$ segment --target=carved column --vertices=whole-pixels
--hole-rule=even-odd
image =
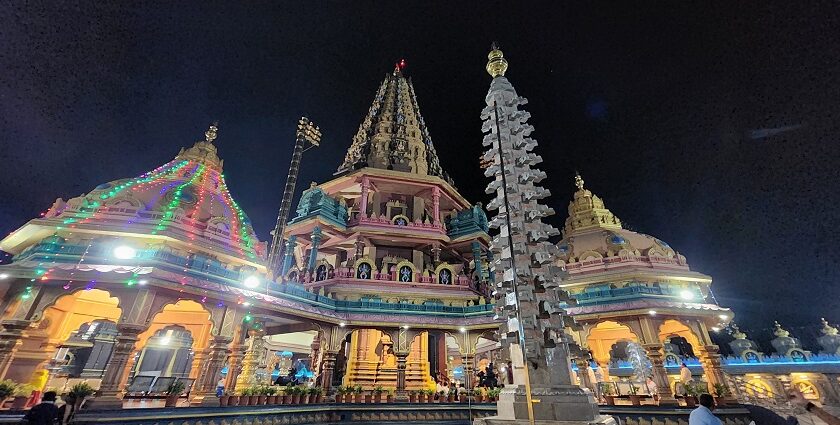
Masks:
[[[471,243],[472,252],[473,256],[475,273],[479,282],[484,281],[483,270],[482,272],[481,253],[481,246],[476,240]]]
[[[202,365],[197,379],[195,384],[196,388],[197,398],[201,398],[202,404],[208,405],[215,405],[216,401],[214,397],[217,383],[220,378],[224,363],[230,352],[229,345],[232,338],[225,336],[213,336],[206,358]]]
[[[699,348],[700,360],[703,366],[704,374],[710,386],[709,391],[713,391],[714,384],[720,384],[727,385],[725,377],[721,366],[719,348],[717,345],[706,345]]]
[[[432,188],[433,211],[434,217],[433,215],[435,225],[440,225],[440,189],[437,187]]]
[[[281,277],[285,277],[289,270],[291,269],[294,257],[294,250],[296,246],[296,235],[291,235],[286,244],[286,250],[285,250],[283,262],[281,270]]]
[[[322,237],[322,233],[320,227],[316,226],[313,230],[310,237],[311,239],[311,243],[310,254],[307,266],[308,273],[315,273],[315,269],[317,260],[318,250]]]
[[[247,348],[242,363],[242,370],[236,381],[236,386],[242,388],[257,384],[256,374],[259,364],[260,358],[264,349],[264,342],[263,337],[265,333],[262,326],[260,329],[253,329],[249,331],[250,338],[247,344]]]
[[[468,353],[466,354],[462,354],[462,359],[464,362],[465,388],[472,388],[479,384],[476,382],[474,365],[475,353]]]
[[[320,359],[322,354],[321,351],[321,337],[320,332],[315,336],[310,346],[311,349],[310,354],[310,364],[312,368],[311,372],[317,377],[321,369],[321,363]]]
[[[5,320],[0,323],[2,327],[2,331],[0,331],[0,378],[4,378],[8,369],[11,364],[17,347],[21,342],[23,335],[23,331],[29,326],[31,322],[27,320]]]
[[[368,203],[368,193],[370,186],[370,182],[368,176],[363,176],[361,184],[361,190],[359,212],[359,219],[368,217],[367,211]]]
[[[440,256],[441,250],[440,245],[436,243],[436,244],[433,245],[432,250],[431,248],[433,262],[435,266],[439,265],[440,263]],[[437,278],[437,276],[434,277]]]
[[[326,350],[323,353],[320,369],[321,369],[319,386],[320,385],[325,395],[329,394],[331,387],[334,369],[338,352]]]
[[[358,238],[355,243],[355,260],[357,260],[363,257],[364,255],[365,241],[359,238]],[[354,276],[355,278],[355,273]]]
[[[236,384],[242,368],[242,362],[246,348],[246,346],[242,344],[234,344],[231,348],[231,353],[228,359],[228,373],[226,377],[226,387],[232,391],[236,389]]]
[[[97,397],[88,404],[89,408],[103,409],[122,408],[122,399],[118,396],[121,391],[124,384],[123,379],[126,369],[129,365],[139,335],[146,327],[139,324],[119,324],[117,327],[118,332],[111,357],[106,367]]]
[[[643,344],[646,354],[652,365],[652,370],[653,380],[656,384],[659,397],[659,405],[676,405],[679,403],[672,393],[664,363],[663,344],[653,344]]]
[[[407,359],[410,353],[408,352],[395,352],[396,359],[397,371],[397,381],[395,398],[401,400],[407,399],[406,382],[406,377]]]

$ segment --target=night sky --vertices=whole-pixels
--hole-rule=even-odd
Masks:
[[[226,2],[93,2],[80,6],[57,6],[60,2],[1,2],[0,14],[0,234],[6,234],[48,208],[56,197],[75,197],[106,181],[138,175],[171,160],[179,149],[200,139],[211,120],[220,121],[217,143],[232,193],[250,216],[262,240],[273,226],[290,159],[296,120],[306,114],[323,129],[322,148],[306,153],[297,192],[313,181],[326,182],[338,166],[383,77],[403,57],[443,165],[467,199],[486,202],[485,180],[478,165],[482,137],[480,115],[490,80],[484,69],[490,44],[497,39],[510,63],[508,77],[528,103],[551,196],[555,225],[561,226],[574,189],[573,174],[578,169],[588,185],[629,228],[659,237],[686,256],[693,269],[713,276],[717,301],[732,308],[745,329],[769,328],[775,318],[790,328],[816,325],[820,315],[840,322],[840,238],[837,233],[840,178],[840,15],[836,1],[594,2],[334,2]]]

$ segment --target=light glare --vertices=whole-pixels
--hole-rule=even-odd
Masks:
[[[115,248],[113,252],[114,257],[118,259],[126,260],[134,258],[136,255],[136,249],[126,245],[122,245]]]

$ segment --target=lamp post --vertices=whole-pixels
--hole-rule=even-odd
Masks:
[[[313,147],[319,146],[321,135],[319,128],[306,117],[302,117],[299,121],[297,128],[295,145],[285,187],[275,228],[273,232],[272,242],[268,258],[268,268],[272,279],[276,278],[280,260],[283,256],[284,244],[284,233],[291,204],[293,198],[301,160],[303,153]]]

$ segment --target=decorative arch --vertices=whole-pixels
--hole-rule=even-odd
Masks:
[[[196,301],[182,299],[180,300],[170,300],[165,303],[152,315],[146,330],[138,336],[137,347],[143,347],[151,336],[158,330],[174,325],[180,326],[191,333],[194,341],[193,349],[202,349],[208,346],[212,330],[217,326],[212,315],[212,311],[203,304]]]
[[[393,225],[400,226],[407,226],[411,224],[411,223],[410,219],[406,216],[402,214],[398,214],[393,217],[391,221]]]
[[[639,343],[641,340],[631,327],[626,324],[615,321],[607,320],[597,323],[589,329],[586,339],[586,343],[592,353],[594,359],[601,365],[608,365],[611,359],[611,353],[614,345],[620,342],[635,342]]]
[[[578,257],[578,261],[580,262],[597,259],[603,259],[603,255],[595,251],[590,250],[583,253]]]
[[[745,390],[749,395],[760,398],[768,398],[772,397],[773,389],[771,385],[765,380],[761,378],[755,378],[746,382]]]
[[[376,269],[374,261],[368,257],[363,257],[355,261],[354,268],[354,278],[358,279],[367,280],[373,279]]]
[[[396,276],[394,276],[396,281],[406,283],[415,281],[415,275],[417,271],[413,263],[406,260],[402,260],[396,264],[395,269]]]
[[[807,400],[820,401],[822,398],[821,392],[818,385],[805,377],[796,378],[794,374],[794,378],[791,382],[792,387],[798,389],[804,396]]]
[[[94,320],[106,320],[118,323],[122,313],[120,299],[109,291],[98,289],[87,289],[81,287],[62,293],[56,293],[52,294],[54,298],[45,305],[43,309],[35,314],[31,320],[40,321],[39,328],[44,327],[51,339],[58,341],[66,340],[74,330],[78,329],[83,323],[90,322]]]
[[[317,281],[325,280],[329,278],[330,274],[335,268],[324,258],[317,260],[314,271],[313,269],[314,280]]]
[[[449,263],[443,262],[436,267],[434,271],[434,276],[438,284],[442,284],[451,285],[455,284],[456,274],[455,270]],[[448,282],[444,282],[446,277],[448,277]]]
[[[678,319],[670,318],[664,320],[659,327],[659,341],[663,341],[667,338],[673,335],[684,338],[691,346],[696,355],[699,349],[705,345],[701,343],[702,340],[689,325]]]

